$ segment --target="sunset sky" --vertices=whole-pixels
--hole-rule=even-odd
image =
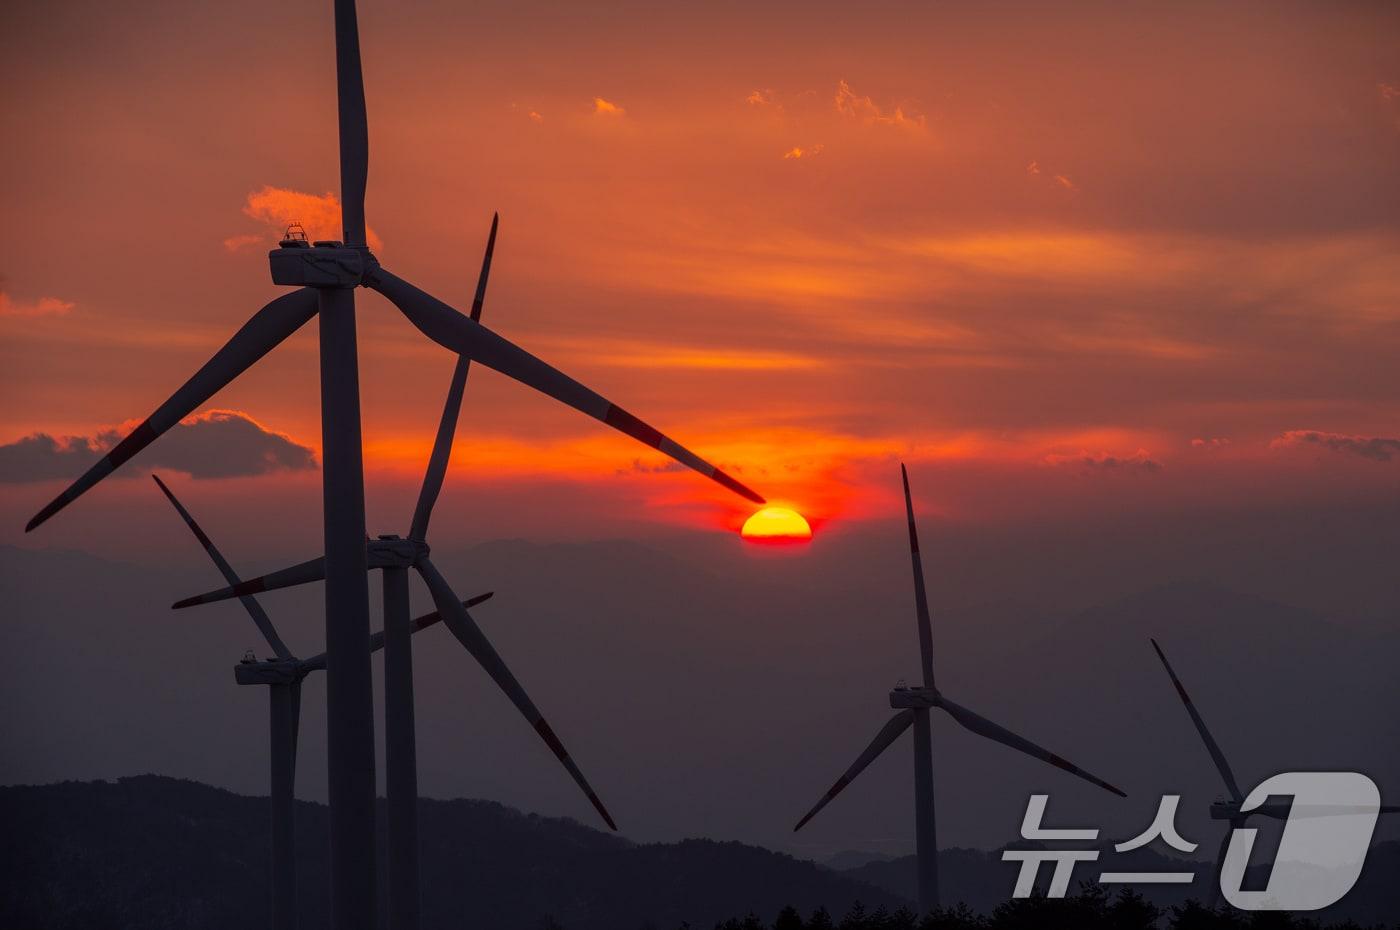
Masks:
[[[1400,12],[1380,6],[1180,5],[1140,8],[1088,4],[1050,14],[1035,5],[596,5],[367,3],[362,13],[372,148],[368,214],[383,262],[447,300],[468,304],[491,211],[502,213],[501,238],[483,320],[828,529],[893,511],[895,457],[936,476],[923,507],[969,521],[1018,520],[1045,509],[1152,508],[1395,490],[1400,299]],[[322,237],[338,230],[331,32],[319,5],[67,4],[7,9],[0,49],[8,85],[26,88],[3,108],[6,215],[0,332],[0,441],[54,436],[50,457],[149,412],[276,290],[264,254],[294,217]],[[739,526],[747,504],[489,371],[473,372],[452,482],[492,487],[478,533],[606,534],[659,525],[710,531]],[[371,497],[409,495],[427,452],[452,362],[376,295],[360,292],[364,415]],[[320,445],[313,325],[211,402],[313,451]],[[34,510],[81,467],[44,469],[6,449],[2,540],[11,541]],[[290,467],[210,492],[259,521],[250,493],[315,497],[316,476]],[[44,532],[61,542],[132,490],[113,480]],[[548,513],[519,509],[548,487]]]
[[[758,507],[493,371],[474,367],[433,537],[464,591],[496,588],[492,633],[608,795],[632,801],[634,836],[712,835],[788,844],[787,808],[826,787],[888,713],[883,689],[916,668],[898,462],[907,462],[917,500],[942,670],[969,702],[1111,777],[1172,791],[1160,745],[1196,800],[1218,787],[1145,642],[1162,635],[1248,757],[1251,774],[1293,763],[1289,713],[1310,722],[1305,757],[1372,767],[1395,803],[1398,739],[1363,740],[1332,724],[1395,706],[1381,659],[1394,653],[1400,504],[1400,6],[1383,4],[639,3],[360,2],[370,135],[369,238],[386,268],[466,310],[493,212],[502,218],[483,322],[634,412],[812,525],[811,544],[778,549],[742,543],[737,530]],[[263,723],[226,674],[252,636],[235,604],[208,623],[164,607],[218,580],[145,475],[161,472],[237,565],[266,569],[316,554],[322,542],[316,325],[309,325],[166,436],[32,535],[24,522],[202,364],[252,313],[276,295],[265,255],[293,219],[317,239],[340,234],[332,35],[329,3],[58,2],[0,8],[0,191],[0,544],[17,617],[6,652],[38,678],[5,699],[60,709],[7,722],[3,740],[22,746],[0,778],[33,780],[159,771],[265,792],[263,759],[217,752],[228,727],[261,741]],[[374,292],[357,292],[370,532],[405,532],[454,362]],[[424,794],[497,798],[532,809],[580,814],[572,785],[546,775],[534,740],[442,640],[421,676]],[[824,850],[910,846],[906,766],[888,765],[805,840]],[[962,805],[939,824],[945,844],[1001,842],[1015,830],[1034,768],[960,769],[954,790],[1001,806]],[[1306,626],[1274,602],[1317,612],[1311,648],[1284,637]],[[1236,664],[1258,645],[1275,651],[1241,688]],[[481,725],[501,767],[470,765]],[[1316,674],[1341,683],[1323,699],[1292,686]],[[1079,640],[1046,618],[1085,609]],[[323,794],[325,769],[311,761],[299,791]],[[303,655],[320,650],[314,622],[293,634]],[[114,682],[98,702],[71,680]],[[1081,724],[1104,713],[1112,745]],[[319,613],[316,591],[287,603]],[[1126,830],[1143,811],[1113,814]]]

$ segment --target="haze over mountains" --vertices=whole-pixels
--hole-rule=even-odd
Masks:
[[[897,751],[883,758],[801,835],[790,826],[847,765],[889,714],[885,691],[917,667],[906,552],[897,533],[872,532],[820,539],[804,556],[753,554],[727,539],[686,544],[494,542],[436,550],[433,557],[464,594],[497,591],[478,617],[633,840],[733,839],[820,859],[849,848],[900,856],[912,849],[907,758]],[[1101,827],[1110,838],[1135,835],[1150,822],[1160,793],[1182,793],[1180,830],[1211,849],[1219,833],[1204,811],[1222,788],[1146,639],[1157,635],[1244,783],[1289,768],[1351,768],[1376,778],[1387,801],[1400,797],[1400,752],[1394,709],[1400,696],[1392,666],[1400,640],[1388,627],[1384,584],[1354,585],[1339,573],[1335,611],[1294,608],[1197,579],[1211,552],[1205,545],[1196,566],[1160,558],[1164,536],[1146,536],[1134,552],[1115,539],[1047,546],[930,534],[925,556],[934,599],[938,685],[960,702],[1121,785],[1131,796],[1121,802],[941,723],[934,730],[940,845],[992,848],[1016,836],[1028,793],[1046,790],[1055,825]],[[260,795],[267,791],[266,695],[233,685],[231,667],[258,637],[236,603],[171,613],[170,602],[220,582],[192,542],[166,566],[127,564],[73,552],[0,549],[0,596],[7,607],[2,641],[9,669],[0,690],[11,711],[0,724],[0,783],[33,783],[157,772]],[[592,824],[586,803],[490,685],[437,628],[416,637],[420,782],[426,797],[479,797]],[[265,595],[264,602],[294,650],[303,655],[321,650],[320,590]],[[324,684],[312,677],[304,704],[298,792],[305,799],[324,797]],[[1261,532],[1232,568],[1256,590],[1291,539]],[[312,553],[266,552],[260,560],[225,545],[234,566],[249,575]],[[1326,588],[1284,559],[1273,571],[1318,604]],[[1380,576],[1352,561],[1354,575]],[[1384,821],[1377,838],[1397,836]]]

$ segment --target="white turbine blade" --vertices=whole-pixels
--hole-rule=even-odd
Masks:
[[[1210,733],[1203,719],[1185,690],[1155,639],[1149,639],[1152,645],[1168,674],[1226,785],[1233,799],[1241,801],[1244,797],[1239,788],[1234,775],[1220,748]]]
[[[244,597],[253,594],[325,580],[325,561],[323,556],[309,561],[213,591],[183,599],[174,603],[171,609],[181,609],[201,604],[211,603],[236,597]]]
[[[334,6],[341,185],[344,239],[346,245],[363,247],[367,244],[364,202],[367,183],[368,159],[368,132],[355,0],[335,0]]]
[[[901,462],[901,471],[905,501],[915,591],[916,609],[924,684],[926,688],[934,688],[933,656],[931,626],[922,564],[907,471]]]
[[[77,480],[40,511],[26,526],[26,532],[32,531],[131,458],[172,427],[292,334],[316,314],[318,303],[315,290],[302,289],[277,298],[262,308],[193,376],[154,412]]]
[[[905,709],[894,715],[877,734],[873,740],[857,759],[817,803],[793,828],[794,832],[798,831],[820,811],[897,738],[911,725],[915,718],[915,710]]]
[[[452,351],[470,358],[576,409],[665,454],[751,501],[764,504],[763,497],[605,398],[485,327],[380,267],[367,274],[365,283],[393,302],[408,319],[429,338]]]
[[[409,539],[425,540],[431,514],[444,481],[471,360],[466,355],[458,355],[431,456],[413,518]],[[480,320],[498,226],[498,215],[494,215],[483,259],[471,313],[471,320]]]
[[[968,730],[1056,766],[1121,797],[1126,797],[1125,792],[1060,757],[959,705],[941,697],[938,705],[946,711],[960,724]]]
[[[152,478],[179,514],[229,584],[236,586],[242,582],[239,577],[202,529],[173,493],[157,475],[152,474]],[[256,599],[248,595],[241,597],[241,602],[277,657],[283,659],[291,658],[291,653],[279,636],[272,622]]]
[[[428,586],[445,624],[532,726],[563,765],[610,828],[615,831],[617,827],[601,801],[552,729],[459,600],[448,583],[428,559],[422,559],[415,567]]]

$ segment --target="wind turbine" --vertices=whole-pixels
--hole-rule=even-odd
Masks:
[[[942,709],[967,730],[1059,767],[1117,795],[1126,797],[1124,792],[1071,763],[948,699],[935,687],[931,626],[907,470],[901,465],[913,574],[923,685],[912,689],[898,684],[889,694],[890,706],[898,711],[884,726],[857,759],[805,816],[794,826],[795,832],[804,826],[907,729],[914,728],[915,811],[919,910],[924,914],[939,906],[939,896],[931,740],[930,709]]]
[[[470,363],[466,357],[458,358],[407,539],[391,535],[366,542],[369,568],[382,570],[385,625],[385,676],[389,891],[390,924],[397,930],[411,930],[419,924],[416,756],[411,652],[408,634],[409,602],[407,572],[412,567],[428,585],[447,627],[511,700],[563,764],[610,829],[617,830],[614,821],[574,761],[521,686],[465,610],[429,558],[430,549],[426,540],[428,525],[446,473]],[[324,559],[314,559],[298,565],[176,602],[176,609],[322,580],[325,576]],[[480,318],[498,224],[493,220],[472,309],[472,319]]]
[[[1292,802],[1266,801],[1247,812],[1241,810],[1245,798],[1222,751],[1210,733],[1201,715],[1190,698],[1155,639],[1149,639],[1171,680],[1205,746],[1224,782],[1229,793],[1229,799],[1218,798],[1210,805],[1209,812],[1211,819],[1227,821],[1229,828],[1222,837],[1215,863],[1215,876],[1208,902],[1213,909],[1218,903],[1220,895],[1220,873],[1232,832],[1246,825],[1249,817],[1258,815],[1287,821],[1293,806]],[[1379,813],[1400,813],[1400,806],[1382,805]]]
[[[250,655],[233,669],[238,685],[267,685],[270,699],[269,733],[271,776],[272,865],[271,926],[276,930],[293,930],[297,924],[294,825],[295,771],[302,681],[313,671],[326,669],[326,652],[301,660],[291,653],[258,601],[249,594],[239,598],[276,657],[259,662]],[[151,476],[228,582],[238,585],[239,577],[207,535],[164,482],[155,474]],[[439,621],[440,613],[436,611],[411,620],[410,633],[415,633]],[[369,637],[370,653],[385,646],[385,630]],[[470,607],[492,597],[490,591],[466,602]]]
[[[574,408],[663,453],[754,502],[764,503],[759,495],[621,407],[382,267],[366,244],[364,203],[368,168],[368,133],[355,0],[334,0],[343,241],[307,242],[288,238],[269,254],[273,283],[299,288],[266,304],[180,389],[28,523],[26,532],[36,528],[154,441],[310,320],[319,317],[326,622],[331,899],[329,922],[339,930],[372,929],[375,917],[375,755],[369,641],[368,581],[354,289],[363,285],[381,293],[429,339]],[[429,581],[437,600],[444,585]]]

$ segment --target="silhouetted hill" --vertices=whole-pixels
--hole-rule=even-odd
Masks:
[[[736,913],[774,914],[787,903],[809,911],[819,905],[843,911],[859,899],[871,907],[903,903],[895,895],[812,863],[744,844],[693,840],[670,844],[637,845],[568,820],[530,815],[489,801],[423,801],[421,823],[424,929],[478,927],[496,930],[536,930],[547,915],[569,930],[629,930],[651,923],[661,927],[707,926]],[[266,923],[268,815],[266,799],[243,796],[193,782],[142,775],[118,780],[0,788],[0,823],[5,824],[0,869],[5,885],[0,900],[0,927],[37,929],[243,928]],[[300,801],[297,812],[300,919],[303,930],[326,928],[326,808]]]

